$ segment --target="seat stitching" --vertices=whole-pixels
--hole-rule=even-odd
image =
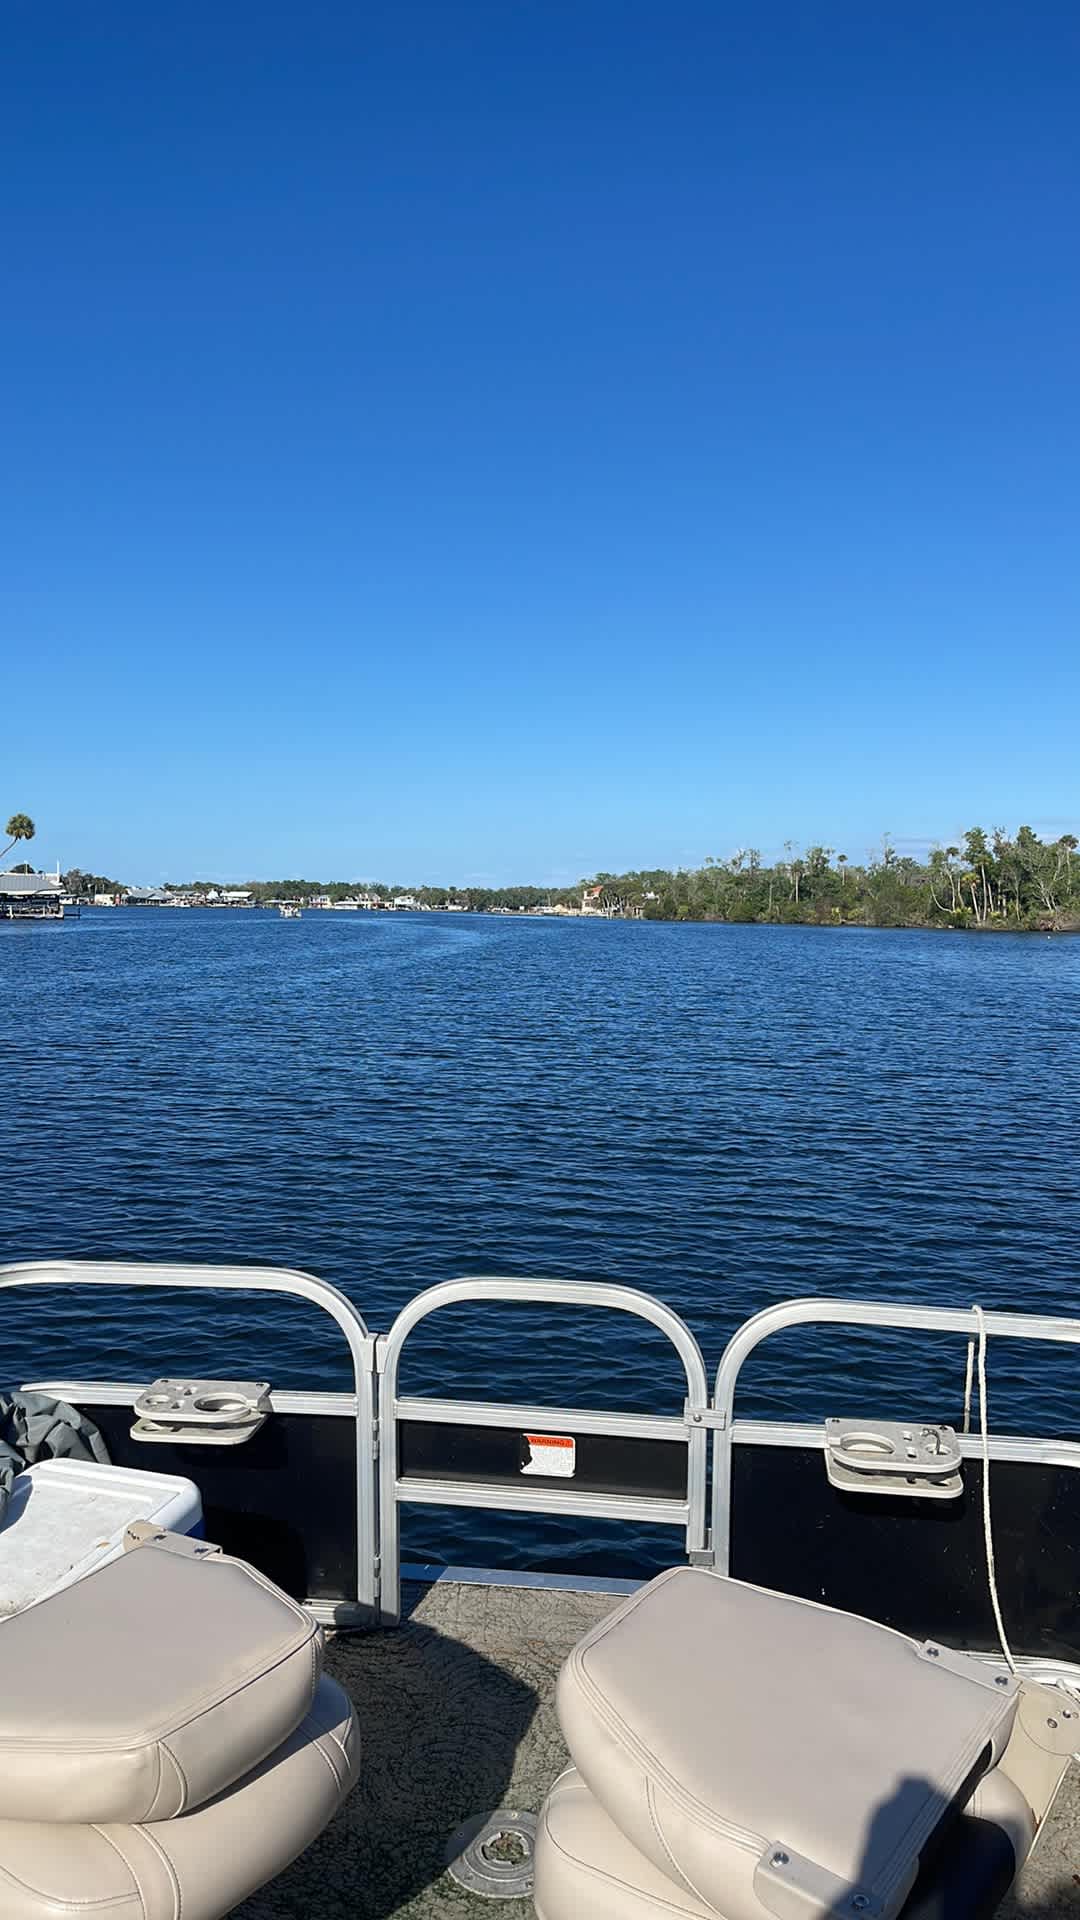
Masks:
[[[920,1812],[912,1817],[883,1863],[874,1886],[888,1893],[892,1891],[928,1837],[939,1823],[945,1810],[983,1748],[999,1717],[995,1702],[988,1710],[966,1744],[958,1753],[951,1768],[943,1768],[940,1789],[928,1795]]]
[[[181,1883],[170,1856],[154,1834],[150,1832],[146,1825],[140,1825],[138,1829],[152,1849],[156,1852],[165,1870],[174,1892],[174,1920],[182,1920],[183,1908],[183,1895]]]
[[[575,1669],[589,1705],[610,1734],[617,1734],[648,1775],[656,1777],[674,1803],[693,1813],[704,1825],[721,1834],[744,1851],[760,1852],[767,1843],[766,1838],[730,1821],[692,1793],[672,1775],[650,1748],[608,1702],[585,1671]]]
[[[138,1872],[133,1864],[100,1825],[94,1825],[92,1830],[97,1833],[105,1845],[110,1848],[131,1878],[138,1898],[144,1919],[147,1920],[150,1909]]]
[[[129,1901],[130,1895],[126,1893],[119,1896],[112,1895],[85,1899],[76,1897],[69,1899],[65,1898],[65,1905],[72,1909],[77,1908],[88,1912],[92,1909],[103,1911],[110,1907],[116,1908],[121,1901]],[[0,1864],[0,1880],[37,1900],[42,1898],[53,1899],[53,1895],[43,1894],[42,1888],[33,1886]]]
[[[156,1782],[149,1801],[149,1805],[151,1812],[157,1804],[162,1791],[163,1770],[161,1742],[154,1742],[153,1753],[156,1766]]]
[[[646,1802],[654,1832],[675,1873],[702,1904],[714,1913],[718,1912],[714,1904],[690,1878],[675,1857],[662,1829],[655,1803],[654,1789],[651,1782],[646,1782]]]
[[[914,1650],[918,1644],[902,1631],[875,1621],[868,1621],[866,1617],[801,1595],[787,1594],[752,1582],[737,1580],[715,1568],[677,1568],[670,1571],[681,1572],[689,1571],[772,1599],[778,1599],[807,1610],[853,1622],[861,1626],[871,1626],[879,1633],[904,1642]]]
[[[714,1568],[696,1567],[675,1567],[667,1570],[626,1601],[612,1614],[597,1624],[575,1649],[575,1656],[582,1655],[613,1631],[661,1586],[669,1583],[676,1575],[684,1580],[689,1576],[715,1581],[813,1612],[852,1622],[860,1626],[872,1626],[880,1635],[901,1641],[915,1651],[917,1642],[900,1630],[867,1619],[846,1609],[839,1609],[803,1596],[783,1594],[774,1589],[751,1582],[739,1580]]]
[[[562,1774],[558,1777],[549,1790],[547,1797],[549,1804],[555,1797],[565,1797],[565,1793],[574,1791],[573,1783],[567,1784],[570,1780],[570,1775],[577,1771],[572,1765],[563,1770]]]
[[[164,1739],[158,1742],[159,1751],[167,1755],[178,1775],[181,1786],[181,1802],[176,1813],[182,1813],[187,1809],[191,1796],[190,1785],[184,1768],[176,1754]]]
[[[348,1746],[335,1729],[327,1729],[324,1734],[319,1736],[320,1744],[327,1743],[341,1754],[341,1778],[347,1777],[351,1763]]]
[[[332,1756],[326,1750],[323,1744],[323,1740],[321,1736],[310,1743],[313,1750],[318,1753],[330,1772],[336,1788],[340,1788],[342,1781],[342,1777],[339,1773]]]
[[[273,1660],[269,1655],[255,1667],[249,1667],[230,1684],[196,1695],[186,1703],[186,1720],[177,1721],[170,1715],[141,1733],[137,1741],[160,1740],[162,1735],[179,1733],[179,1726],[188,1726],[219,1705],[265,1680],[304,1650],[308,1643],[311,1648],[311,1659],[317,1659],[320,1629],[311,1622],[310,1640],[292,1640],[273,1649]],[[0,1736],[0,1754],[11,1749],[17,1753],[28,1747],[42,1747],[51,1753],[124,1753],[131,1748],[131,1734],[122,1734],[113,1740],[85,1740],[73,1741],[45,1740],[28,1733]]]
[[[577,1870],[591,1877],[601,1880],[630,1894],[643,1903],[646,1898],[639,1887],[606,1869],[598,1868],[570,1853],[555,1837],[545,1815],[544,1822],[544,1832],[554,1849]],[[682,1916],[688,1915],[691,1910],[682,1905],[651,1894],[647,1898],[655,1905],[658,1901],[668,1912]],[[699,1920],[699,1916],[693,1916],[691,1920]]]
[[[673,1568],[660,1575],[652,1582],[641,1588],[638,1593],[630,1597],[612,1614],[598,1623],[582,1641],[575,1651],[579,1655],[600,1642],[617,1628],[643,1604],[649,1596],[662,1586],[668,1584],[675,1573],[704,1571],[702,1570]]]

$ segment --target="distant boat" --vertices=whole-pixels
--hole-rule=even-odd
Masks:
[[[284,903],[279,906],[279,912],[281,917],[291,919],[299,919],[301,916],[301,908],[299,904],[295,903]]]

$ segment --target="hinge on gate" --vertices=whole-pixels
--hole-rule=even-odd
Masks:
[[[726,1414],[713,1408],[696,1406],[687,1399],[684,1403],[683,1418],[688,1427],[717,1431],[723,1431],[727,1424]]]
[[[374,1415],[372,1421],[372,1456],[373,1460],[378,1460],[380,1453],[380,1421],[378,1415]]]

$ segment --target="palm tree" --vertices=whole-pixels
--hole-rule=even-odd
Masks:
[[[9,844],[0,853],[0,858],[4,857],[18,842],[32,839],[35,834],[35,824],[29,816],[23,813],[15,813],[8,820],[6,830],[10,837]]]

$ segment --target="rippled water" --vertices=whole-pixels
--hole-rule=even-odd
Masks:
[[[425,1284],[465,1272],[610,1277],[654,1292],[685,1316],[714,1368],[727,1335],[756,1308],[805,1293],[1077,1311],[1080,939],[531,920],[312,913],[293,924],[269,913],[94,911],[61,926],[0,926],[0,985],[6,1010],[2,1109],[3,1259],[62,1256],[259,1262],[302,1266],[339,1283],[378,1329]],[[152,1301],[84,1294],[6,1297],[4,1377],[73,1371],[138,1378],[168,1369],[268,1374],[277,1384],[345,1384],[348,1376],[329,1321],[250,1296]],[[560,1403],[667,1406],[682,1393],[660,1343],[608,1318],[493,1311],[445,1313],[420,1336],[405,1386],[504,1397],[542,1391]],[[957,1349],[925,1341],[883,1358],[881,1342],[803,1334],[778,1341],[747,1375],[747,1411],[881,1409],[883,1392],[909,1411],[955,1417]],[[1060,1356],[1013,1346],[994,1355],[995,1424],[1031,1431],[1080,1428],[1072,1371]],[[411,1522],[414,1549],[534,1551],[539,1528],[438,1517]]]

